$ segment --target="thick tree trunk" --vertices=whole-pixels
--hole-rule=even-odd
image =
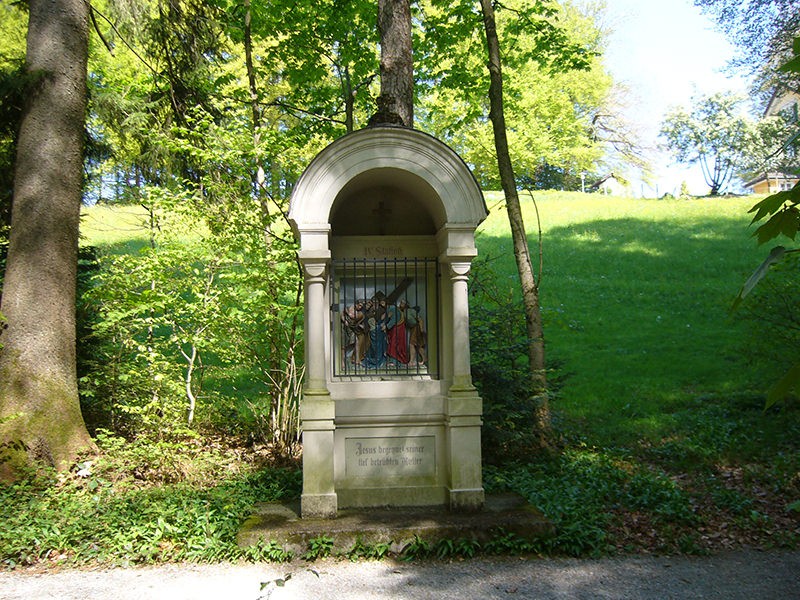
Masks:
[[[380,34],[381,52],[380,68],[381,80],[381,92],[377,100],[378,111],[370,120],[370,125],[391,124],[398,124],[408,127],[413,127],[413,89],[414,85],[413,70],[410,4],[408,0],[378,0],[378,26]]]
[[[58,468],[66,468],[79,451],[93,447],[80,412],[76,374],[75,296],[85,117],[89,0],[30,0],[29,25],[27,40],[27,71],[38,78],[28,95],[19,134],[9,252],[1,308],[8,323],[0,338],[0,409],[0,475],[12,477],[16,467],[40,461]],[[24,442],[28,453],[12,449]]]
[[[548,447],[551,434],[550,411],[547,393],[543,331],[539,301],[538,285],[534,275],[507,138],[504,113],[501,58],[492,0],[481,0],[489,59],[488,64],[490,75],[490,119],[492,123],[501,184],[504,192],[512,236],[515,257],[521,283],[528,339],[528,354],[533,396],[535,407],[533,428],[542,447]]]

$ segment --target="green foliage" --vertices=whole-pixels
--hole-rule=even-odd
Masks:
[[[431,543],[415,535],[414,539],[404,547],[402,554],[403,560],[412,560],[418,558],[424,558],[430,556],[431,552]]]
[[[790,190],[782,191],[765,198],[750,209],[749,213],[755,213],[751,225],[768,218],[756,230],[755,235],[758,239],[758,243],[762,244],[782,236],[794,241],[800,228],[800,183]],[[771,267],[799,250],[787,250],[780,245],[771,250],[769,255],[744,284],[733,304],[734,311],[742,301],[767,274]],[[800,363],[796,363],[770,388],[766,402],[767,408],[785,399],[789,393],[800,385]],[[796,60],[800,55],[800,38],[796,38],[793,45],[795,58],[784,64],[781,69],[794,76],[800,75],[800,61]],[[795,149],[798,134],[796,116],[792,122],[794,134],[785,144],[781,150],[785,152],[789,148]]]
[[[379,70],[378,48],[377,7],[374,3],[361,0],[343,3],[332,0],[312,3],[280,2],[259,3],[255,5],[255,16],[262,19],[253,23],[264,37],[275,36],[269,43],[276,70],[289,86],[286,95],[280,100],[282,108],[291,114],[297,114],[309,107],[318,119],[311,127],[330,136],[343,132],[342,126],[354,128],[364,126],[374,108],[372,83]],[[308,127],[307,119],[299,119],[304,126]],[[281,41],[279,36],[285,36],[288,41]]]
[[[471,558],[479,551],[480,545],[476,540],[468,539],[460,539],[454,540],[446,539],[436,543],[435,554],[440,559],[457,557],[464,558]]]
[[[440,559],[465,558],[471,558],[481,551],[481,544],[476,540],[466,538],[456,539],[441,539],[435,542],[430,542],[415,535],[415,538],[403,548],[401,555],[401,559],[407,561],[434,558]]]
[[[293,553],[272,540],[268,541],[259,540],[257,544],[242,549],[242,557],[248,561],[257,562],[267,561],[274,562],[287,562],[293,559]]]
[[[472,299],[470,306],[470,345],[472,358],[471,365],[473,381],[480,392],[484,404],[482,444],[484,459],[492,463],[508,461],[509,457],[526,455],[534,445],[531,423],[534,408],[531,395],[524,314],[520,299],[514,295],[512,281],[498,282],[494,268],[497,257],[483,256],[475,262],[471,273],[470,288]]]
[[[312,538],[308,542],[308,550],[304,553],[302,558],[307,561],[312,561],[330,556],[334,546],[334,540],[331,538],[324,535]]]
[[[753,235],[757,237],[759,244],[763,244],[776,238],[782,236],[786,237],[794,241],[800,224],[800,211],[797,207],[800,202],[800,187],[796,186],[791,189],[774,194],[757,203],[749,212],[755,214],[751,223],[754,224],[768,217],[767,221],[758,227]]]
[[[667,147],[679,163],[700,164],[706,182],[710,187],[712,196],[723,192],[747,156],[752,154],[753,124],[741,114],[741,106],[744,99],[729,93],[718,93],[711,96],[693,98],[690,113],[681,107],[669,113],[662,124],[660,135],[665,138]]]
[[[765,407],[770,408],[776,401],[786,399],[800,379],[799,366],[795,365],[797,348],[800,341],[800,287],[797,276],[800,265],[800,256],[795,252],[788,252],[780,246],[773,249],[767,262],[750,278],[733,307],[739,306],[744,295],[749,293],[748,300],[741,305],[740,316],[750,327],[752,348],[784,370],[784,374],[771,388]],[[768,269],[770,275],[761,281],[767,274]]]
[[[800,152],[800,143],[798,139],[797,114],[794,109],[785,109],[776,114],[765,116],[755,122],[752,134],[752,142],[747,152],[742,158],[742,162],[738,167],[738,173],[743,179],[748,180],[772,173],[781,173],[788,174],[796,171]]]
[[[513,533],[501,530],[497,532],[495,536],[483,546],[483,550],[488,554],[501,555],[505,555],[509,554],[513,555],[526,554],[534,552],[538,549],[533,542],[521,538]]]
[[[359,538],[350,550],[346,553],[348,558],[354,561],[359,559],[378,560],[382,559],[388,555],[391,549],[391,543],[386,543],[366,544]]]
[[[593,170],[603,152],[602,138],[607,126],[604,115],[616,112],[610,109],[611,81],[597,56],[602,46],[602,36],[591,15],[584,15],[572,6],[560,6],[551,2],[515,2],[496,6],[499,33],[503,45],[504,93],[509,140],[518,179],[538,188],[557,171],[562,181],[585,170]],[[485,37],[480,13],[473,2],[450,3],[430,2],[419,18],[420,30],[415,41],[415,66],[424,85],[416,113],[420,126],[448,142],[469,163],[482,186],[491,190],[499,187],[491,124],[487,118],[486,95],[489,83],[485,62]]]
[[[149,246],[138,254],[107,257],[84,299],[97,316],[93,329],[94,353],[90,371],[81,379],[84,402],[105,418],[103,425],[132,433],[178,428],[187,421],[188,394],[199,395],[197,379],[187,381],[192,355],[206,351],[216,340],[210,327],[219,308],[219,294],[215,286],[218,264],[210,248],[195,240],[175,241],[167,240],[163,246]]]
[[[285,200],[276,197],[261,200],[251,194],[248,170],[247,132],[220,129],[209,115],[196,110],[185,115],[192,127],[176,130],[176,137],[163,141],[190,161],[217,166],[196,185],[188,184],[174,190],[152,186],[139,190],[147,219],[143,230],[151,241],[137,253],[107,256],[84,300],[97,316],[91,339],[94,349],[89,372],[81,378],[84,406],[99,418],[97,425],[128,432],[178,430],[192,425],[196,414],[200,424],[229,430],[243,424],[238,430],[291,455],[299,440],[297,405],[302,369],[296,357],[300,336],[299,276],[287,226],[281,222]],[[244,395],[239,391],[243,380],[248,382]]]
[[[242,559],[257,560],[286,560],[287,554],[273,544],[264,544],[243,550],[236,545],[238,529],[256,501],[277,500],[299,493],[296,471],[266,470],[223,480],[214,488],[180,484],[151,488],[127,487],[105,478],[106,472],[101,469],[96,475],[86,476],[79,473],[57,482],[35,477],[0,487],[0,503],[4,527],[0,534],[0,561],[7,569],[43,561],[60,564],[81,565],[125,565],[180,561],[205,562]]]
[[[554,536],[537,541],[532,547],[538,551],[576,556],[605,554],[609,549],[610,542],[608,532],[614,512],[624,510],[645,511],[653,515],[658,523],[686,525],[696,522],[689,496],[665,475],[636,467],[609,454],[587,449],[576,448],[565,451],[561,456],[531,464],[519,465],[514,469],[501,469],[487,468],[485,472],[485,484],[487,491],[513,490],[522,494],[552,521],[556,530]]]

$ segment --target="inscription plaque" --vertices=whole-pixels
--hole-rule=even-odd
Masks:
[[[346,469],[347,477],[366,478],[383,478],[417,476],[434,476],[436,471],[435,450],[435,436],[412,436],[414,437],[349,438],[345,439]]]

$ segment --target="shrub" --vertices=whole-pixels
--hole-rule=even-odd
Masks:
[[[797,362],[797,349],[800,345],[800,280],[797,276],[800,265],[800,255],[793,253],[786,255],[782,261],[772,267],[769,273],[753,290],[745,300],[739,313],[751,326],[751,334],[747,342],[747,350],[749,354],[767,357],[785,370]]]

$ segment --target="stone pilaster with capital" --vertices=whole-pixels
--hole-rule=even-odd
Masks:
[[[303,493],[301,499],[301,515],[305,518],[331,518],[337,515],[337,496],[335,492],[334,461],[335,405],[327,388],[326,379],[325,337],[327,329],[326,293],[328,262],[325,258],[300,257],[304,272],[306,344],[306,373],[300,407],[301,426],[303,431]]]
[[[468,278],[471,266],[470,260],[456,260],[448,263],[452,292],[452,324],[453,380],[448,392],[446,423],[448,450],[451,458],[450,467],[449,498],[450,508],[454,510],[480,510],[484,502],[484,491],[482,487],[482,475],[480,442],[482,419],[482,400],[472,383],[470,369],[469,310]]]

